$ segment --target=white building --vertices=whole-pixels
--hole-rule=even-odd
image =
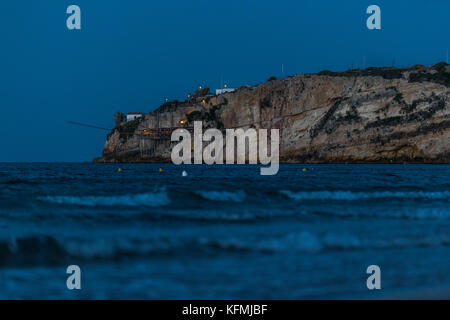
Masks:
[[[219,95],[224,93],[236,91],[235,90],[234,88],[228,88],[225,86],[224,88],[220,89],[216,89],[216,95]]]
[[[129,112],[128,114],[127,112],[126,120],[127,122],[132,121],[143,116],[145,114],[141,112]]]

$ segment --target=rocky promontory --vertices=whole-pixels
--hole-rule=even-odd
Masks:
[[[203,121],[205,128],[262,128],[269,129],[276,128],[280,130],[280,162],[328,163],[450,163],[450,66],[444,62],[430,67],[419,65],[407,68],[373,68],[349,70],[344,72],[323,71],[316,74],[303,74],[280,79],[274,79],[252,87],[242,86],[234,91],[216,95],[209,95],[209,89],[203,87],[184,101],[169,101],[153,111],[129,122],[119,122],[107,137],[102,156],[94,161],[99,162],[170,162],[171,149],[175,143],[170,141],[170,128],[189,127],[196,121]]]

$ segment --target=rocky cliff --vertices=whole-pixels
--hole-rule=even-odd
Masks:
[[[205,127],[230,128],[280,128],[280,162],[336,163],[347,162],[407,162],[450,163],[450,66],[443,62],[430,67],[418,65],[408,68],[372,68],[339,72],[323,71],[317,74],[298,75],[279,80],[275,79],[253,87],[240,87],[236,91],[214,96],[207,95],[207,90],[201,90],[183,102],[173,101],[167,103],[140,119],[119,125],[108,135],[102,157],[94,160],[100,162],[145,162],[170,161],[171,146],[170,135],[164,138],[164,131],[159,139],[143,134],[147,129],[164,128],[192,125],[193,121],[202,120]]]

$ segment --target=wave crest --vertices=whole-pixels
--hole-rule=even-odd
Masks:
[[[430,199],[441,200],[450,198],[450,191],[440,191],[436,192],[428,191],[406,192],[394,192],[390,191],[374,192],[364,192],[342,191],[325,191],[295,192],[288,190],[281,190],[280,194],[294,200],[330,200],[351,201],[367,199],[395,198],[414,199]]]
[[[170,203],[169,197],[166,191],[159,192],[133,195],[107,196],[54,196],[38,197],[39,200],[59,204],[63,204],[85,206],[91,207],[100,206],[133,206],[131,207],[140,206],[163,206]]]
[[[245,200],[246,196],[245,192],[241,190],[235,192],[223,191],[196,191],[195,194],[196,194],[204,199],[212,201],[218,201],[229,202],[227,201],[236,202],[242,202]]]

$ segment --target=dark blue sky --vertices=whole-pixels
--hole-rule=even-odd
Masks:
[[[68,120],[85,122],[106,127],[113,127],[113,114],[116,110],[149,112],[164,102],[165,98],[182,99],[200,84],[214,88],[219,87],[221,74],[229,86],[252,85],[264,81],[271,76],[280,76],[282,63],[288,75],[326,70],[341,70],[361,66],[365,55],[366,66],[390,66],[395,58],[397,66],[406,66],[418,63],[430,65],[445,60],[446,49],[450,47],[449,0],[303,1],[231,0],[227,1],[203,0],[140,1],[62,0],[23,1],[19,0],[1,0],[0,5],[0,103],[2,115],[0,161],[88,161],[101,154],[106,132],[69,125]],[[66,8],[72,4],[80,5],[82,12],[82,31],[69,31],[66,27]],[[366,8],[372,4],[380,5],[382,12],[382,30],[369,31],[366,27]]]

